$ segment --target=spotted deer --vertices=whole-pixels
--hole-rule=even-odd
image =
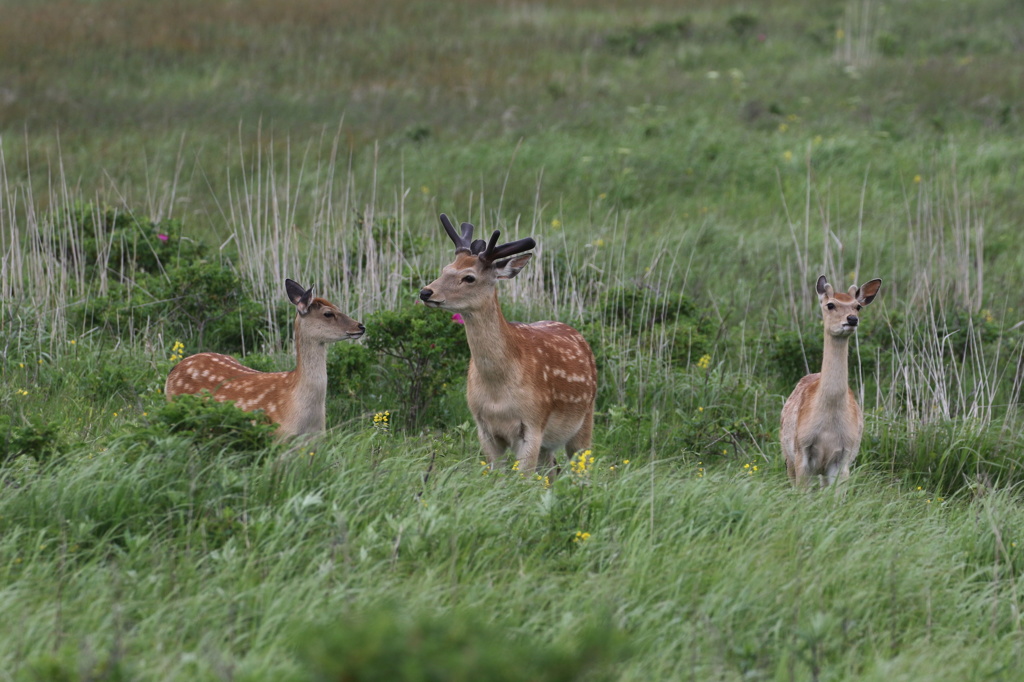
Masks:
[[[534,471],[539,464],[549,469],[555,466],[555,450],[564,447],[568,456],[590,447],[596,389],[596,366],[592,351],[580,333],[568,325],[551,320],[528,324],[509,322],[503,316],[497,294],[497,281],[517,276],[534,254],[526,252],[537,245],[531,237],[497,246],[500,231],[494,231],[489,241],[471,239],[474,226],[463,222],[460,235],[445,214],[440,215],[441,224],[455,245],[455,260],[443,268],[441,276],[420,291],[420,297],[427,306],[459,313],[463,319],[471,354],[467,383],[467,401],[476,423],[480,443],[491,467],[511,447],[523,472]]]
[[[297,310],[294,326],[296,368],[288,372],[265,373],[246,367],[230,356],[214,353],[201,353],[187,357],[172,368],[165,385],[165,394],[169,400],[175,396],[209,391],[217,402],[232,401],[240,408],[247,411],[263,410],[278,427],[279,437],[324,431],[326,422],[325,409],[327,381],[326,358],[328,345],[341,340],[359,338],[365,331],[364,325],[343,314],[336,306],[321,298],[314,298],[312,288],[306,290],[293,280],[285,279],[286,292]]]
[[[816,286],[824,321],[824,351],[821,372],[804,376],[784,404],[781,416],[781,442],[790,479],[797,485],[806,484],[813,477],[822,477],[822,485],[827,486],[839,479],[841,483],[848,478],[850,466],[858,453],[864,424],[862,411],[848,382],[848,341],[857,329],[861,309],[871,303],[880,290],[881,279],[873,279],[859,287],[853,284],[847,293],[836,293],[823,275],[818,278]]]

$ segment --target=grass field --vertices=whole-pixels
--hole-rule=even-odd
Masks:
[[[1024,6],[1008,0],[695,2],[491,2],[10,0],[0,30],[0,680],[600,680],[1015,680],[1024,661],[1021,387],[1024,376],[1024,262],[1018,239],[1024,213]],[[583,332],[596,353],[600,378],[592,466],[552,480],[484,466],[465,399],[466,334],[447,314],[415,305],[416,294],[453,255],[437,214],[538,241],[535,260],[500,292],[509,319],[566,321]],[[366,339],[330,349],[327,434],[307,442],[272,443],[265,427],[222,407],[163,401],[163,381],[180,353],[227,351],[261,371],[291,368],[291,309],[283,278],[300,280],[367,325]],[[867,413],[864,441],[846,498],[791,490],[777,441],[780,406],[796,381],[821,363],[822,333],[812,286],[822,272],[840,289],[880,276],[884,283],[851,345],[851,382]]]

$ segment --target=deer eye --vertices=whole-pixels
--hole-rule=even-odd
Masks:
[[[462,278],[462,282],[469,283],[474,283],[476,280],[475,276],[471,275],[467,275]]]
[[[862,306],[861,305],[857,305],[856,308],[856,310],[860,311],[862,308]]]
[[[335,316],[336,315],[332,312],[329,311],[325,312],[324,313],[324,317],[329,318],[334,318]]]
[[[827,307],[828,310],[834,310],[836,307],[834,303],[829,302],[826,307]]]

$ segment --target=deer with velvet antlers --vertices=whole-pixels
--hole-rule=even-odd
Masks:
[[[474,225],[463,222],[459,234],[445,214],[440,215],[441,224],[455,245],[455,260],[443,268],[441,276],[419,292],[426,306],[459,313],[463,319],[471,354],[467,383],[467,401],[476,423],[480,443],[491,467],[511,447],[523,472],[532,471],[539,465],[550,469],[555,466],[555,450],[564,447],[569,457],[590,447],[596,391],[596,366],[592,350],[579,332],[565,324],[548,320],[529,324],[508,322],[503,316],[497,295],[497,281],[516,277],[534,254],[526,253],[537,245],[531,237],[497,246],[500,231],[494,231],[489,241],[472,239]]]
[[[312,288],[307,290],[293,280],[285,279],[286,292],[297,310],[294,326],[296,368],[288,372],[265,373],[246,367],[230,356],[207,352],[189,356],[177,364],[170,372],[165,385],[165,393],[168,399],[181,394],[195,394],[207,390],[216,401],[233,401],[241,410],[252,411],[262,410],[278,427],[279,437],[324,431],[326,422],[325,408],[327,381],[327,346],[340,340],[360,338],[365,330],[364,325],[344,314],[333,304],[321,298],[314,298]]]
[[[789,476],[796,485],[803,485],[815,477],[821,477],[823,487],[849,478],[851,464],[857,455],[863,431],[863,413],[848,382],[848,341],[858,328],[860,311],[876,297],[881,285],[881,279],[873,279],[859,287],[854,285],[845,293],[836,293],[822,274],[816,285],[824,322],[824,349],[821,373],[809,374],[801,379],[785,403],[782,411],[780,436]]]

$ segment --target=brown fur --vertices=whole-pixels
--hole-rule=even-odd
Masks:
[[[182,394],[194,394],[208,390],[216,401],[232,401],[241,409],[248,411],[262,410],[278,426],[278,434],[282,436],[322,431],[325,427],[326,371],[327,345],[340,340],[357,338],[363,334],[363,326],[343,313],[331,303],[321,298],[310,299],[296,305],[306,312],[295,317],[296,369],[289,372],[264,373],[244,366],[233,357],[215,353],[202,353],[186,357],[171,370],[165,383],[165,393],[169,399]]]
[[[502,314],[496,291],[497,280],[515,277],[533,254],[518,255],[492,265],[472,253],[458,252],[454,262],[444,268],[441,276],[421,291],[421,297],[428,306],[459,312],[464,319],[471,355],[467,384],[467,400],[477,425],[480,443],[492,467],[509,447],[514,451],[522,472],[532,471],[539,465],[552,468],[555,464],[554,452],[563,446],[568,456],[590,447],[597,376],[593,353],[584,338],[574,328],[559,322],[547,321],[525,324],[507,322]]]
[[[820,475],[823,485],[848,479],[850,465],[857,456],[863,430],[863,413],[848,383],[848,341],[859,323],[859,311],[873,300],[881,285],[881,280],[872,280],[861,287],[852,286],[849,293],[835,293],[822,275],[817,286],[825,330],[825,339],[822,372],[808,375],[801,379],[785,403],[781,415],[780,438],[789,476],[799,486]]]

